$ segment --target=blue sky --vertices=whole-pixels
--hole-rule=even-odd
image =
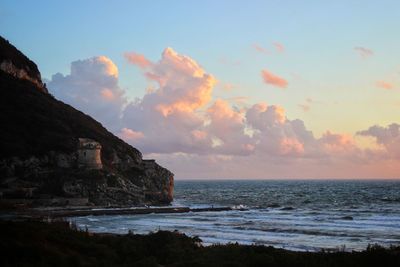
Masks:
[[[119,1],[5,1],[0,2],[0,33],[31,57],[39,66],[43,76],[49,78],[56,72],[67,73],[71,61],[98,55],[105,55],[113,60],[119,68],[122,86],[129,89],[131,96],[142,96],[146,84],[136,69],[127,67],[122,53],[134,50],[156,61],[165,47],[172,47],[180,53],[189,55],[196,60],[208,71],[224,82],[241,85],[242,90],[231,94],[248,96],[254,99],[263,99],[270,103],[285,104],[290,115],[307,118],[296,105],[307,97],[322,101],[344,102],[345,108],[349,105],[341,96],[345,94],[353,100],[358,100],[352,91],[360,92],[359,87],[370,88],[374,85],[364,77],[370,75],[372,80],[382,78],[399,69],[399,56],[400,39],[396,33],[400,27],[398,12],[400,5],[399,1],[332,1],[330,3],[319,1]],[[292,74],[301,75],[302,81],[290,85],[290,92],[272,92],[263,86],[258,74],[260,68],[268,68],[287,77]],[[285,45],[286,55],[258,55],[252,47],[254,43],[272,50],[271,42],[279,42]],[[376,57],[368,62],[360,61],[352,50],[356,46],[365,46],[375,51]],[[235,67],[220,63],[224,59],[231,62],[240,61],[241,65]],[[387,117],[393,110],[382,112],[382,117]],[[316,114],[309,122],[319,121]],[[323,130],[318,123],[317,130]],[[371,98],[377,98],[372,92]]]
[[[142,54],[151,61],[158,62],[165,47],[171,47],[180,54],[186,55],[196,60],[206,72],[210,73],[219,81],[214,89],[213,98],[247,97],[247,105],[262,102],[284,106],[288,118],[300,118],[316,136],[321,136],[327,130],[352,134],[376,124],[385,125],[400,120],[400,38],[398,32],[400,28],[400,1],[202,1],[16,1],[2,0],[0,4],[0,34],[10,41],[37,63],[44,78],[49,79],[57,72],[68,74],[72,61],[103,55],[111,59],[119,68],[119,84],[130,98],[142,97],[149,84],[140,69],[128,63],[122,54],[133,51]],[[287,80],[289,84],[285,89],[275,88],[264,83],[260,73],[264,68]],[[363,58],[354,48],[360,47],[370,50],[372,54]],[[382,80],[393,87],[388,91],[376,85]],[[274,48],[274,42],[284,45],[284,53],[278,53]],[[262,47],[269,53],[260,53],[255,49],[255,45]],[[220,89],[228,83],[234,86],[230,91]],[[309,105],[309,111],[304,111],[299,105]]]

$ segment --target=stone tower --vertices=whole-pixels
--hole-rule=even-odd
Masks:
[[[101,152],[101,144],[91,139],[85,138],[79,138],[78,156],[78,160],[77,160],[79,169],[80,168],[93,169],[102,169]]]

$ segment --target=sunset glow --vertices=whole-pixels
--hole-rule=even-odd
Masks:
[[[68,4],[55,7],[53,1],[1,1],[0,33],[31,57],[37,64],[51,94],[62,101],[92,116],[113,133],[174,172],[177,179],[210,178],[400,178],[400,38],[395,33],[400,29],[399,1],[365,1],[335,1],[329,4],[316,1],[306,4],[294,1],[256,1],[257,5],[240,6],[239,1],[160,1],[155,4],[125,1],[123,5],[109,3],[101,5],[88,1],[72,11]],[[106,19],[93,21],[86,17],[88,13]],[[29,6],[34,6],[38,13],[31,13]]]

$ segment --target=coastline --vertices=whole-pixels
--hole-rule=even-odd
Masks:
[[[344,245],[347,251],[362,251],[370,244],[378,244],[383,247],[400,246],[400,236],[397,231],[399,223],[398,196],[399,183],[380,184],[379,188],[370,182],[321,182],[257,181],[225,182],[206,181],[193,183],[176,182],[176,200],[169,206],[147,206],[143,205],[134,207],[115,206],[84,206],[70,205],[62,207],[48,206],[17,210],[12,213],[4,210],[0,213],[2,219],[33,220],[52,222],[63,218],[77,224],[80,229],[87,229],[94,233],[103,233],[126,234],[130,230],[141,235],[160,230],[172,231],[176,230],[189,236],[200,236],[204,245],[223,244],[237,242],[242,245],[256,244],[295,251],[306,251],[333,250]],[[354,191],[363,193],[353,195]],[[253,197],[248,197],[251,190]]]

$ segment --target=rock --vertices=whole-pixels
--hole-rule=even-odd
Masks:
[[[73,165],[73,161],[72,156],[64,154],[65,153],[56,153],[55,156],[56,166],[60,168],[71,168]]]
[[[40,77],[35,77],[29,76],[26,70],[27,68],[29,71],[29,66],[24,66],[23,68],[19,68],[15,66],[12,62],[8,60],[5,60],[0,63],[0,70],[13,76],[17,78],[27,80],[31,82],[37,86],[39,91],[46,93],[48,93],[48,91],[44,84],[41,82],[40,75],[38,76]]]
[[[353,217],[351,216],[344,216],[340,218],[343,220],[353,220]]]
[[[294,210],[294,208],[289,206],[290,207],[284,207],[280,209],[286,211]]]

